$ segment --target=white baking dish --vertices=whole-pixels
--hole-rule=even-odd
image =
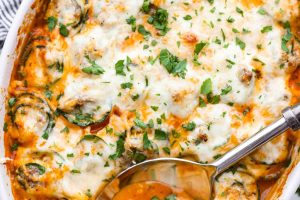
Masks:
[[[29,15],[34,13],[34,9],[32,9],[32,5],[35,0],[23,0],[23,1],[18,11],[8,35],[2,53],[0,57],[0,126],[3,127],[4,121],[5,109],[4,104],[5,100],[5,96],[7,92],[6,89],[8,87],[13,66],[14,60],[17,57],[15,52],[18,42],[18,40],[25,36],[21,33],[22,32],[18,33],[19,29],[22,25],[24,23],[28,22],[29,19],[24,20],[26,15],[29,14]],[[290,173],[284,186],[279,199],[284,200],[289,200],[294,194],[300,183],[300,163],[298,163]],[[5,165],[0,164],[0,200],[13,200],[12,192],[11,191],[10,182]],[[3,132],[2,127],[0,131],[0,158],[4,158],[4,141]]]

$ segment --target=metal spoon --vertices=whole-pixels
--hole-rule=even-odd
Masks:
[[[266,143],[290,128],[294,131],[300,129],[300,103],[298,105],[284,109],[282,113],[282,117],[270,125],[260,131],[247,140],[225,154],[219,159],[209,164],[199,164],[199,163],[183,159],[175,158],[161,158],[149,160],[130,167],[119,174],[110,182],[98,196],[96,200],[111,200],[124,187],[137,182],[156,181],[178,188],[180,188],[187,192],[193,199],[210,200],[213,196],[213,186],[216,176],[220,174],[246,156]],[[151,175],[155,173],[155,176]]]

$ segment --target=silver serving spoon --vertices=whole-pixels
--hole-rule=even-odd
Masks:
[[[219,159],[209,164],[199,164],[199,163],[183,159],[175,158],[161,158],[149,160],[130,167],[119,174],[110,182],[98,196],[96,200],[111,200],[124,187],[134,183],[152,181],[163,183],[174,187],[183,189],[190,196],[195,199],[208,200],[213,197],[213,186],[216,176],[220,174],[246,156],[266,143],[290,128],[294,131],[300,129],[300,103],[298,105],[284,109],[282,113],[282,117],[270,125],[260,131],[247,140],[225,154]]]

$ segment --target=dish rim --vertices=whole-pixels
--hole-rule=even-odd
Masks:
[[[5,158],[4,138],[4,133],[2,129],[4,124],[5,108],[5,100],[7,92],[7,88],[9,84],[13,68],[13,64],[15,59],[15,51],[17,46],[18,40],[20,36],[18,30],[22,25],[26,15],[32,9],[32,5],[36,0],[23,0],[19,8],[13,21],[2,50],[0,57],[0,128],[0,158],[1,158]],[[279,200],[286,200],[291,199],[298,187],[300,183],[300,161],[292,170],[289,174],[285,184],[282,189],[282,192],[280,196]],[[14,198],[12,194],[10,179],[7,169],[5,165],[0,164],[0,194],[0,199],[13,200]]]

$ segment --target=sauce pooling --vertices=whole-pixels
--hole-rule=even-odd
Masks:
[[[131,184],[125,187],[118,193],[116,195],[113,199],[114,200],[142,200],[140,199],[147,200],[163,200],[161,199],[170,200],[174,199],[179,200],[193,200],[190,196],[185,193],[182,189],[172,187],[162,183],[158,182],[150,181],[146,181],[148,182],[142,182]]]

